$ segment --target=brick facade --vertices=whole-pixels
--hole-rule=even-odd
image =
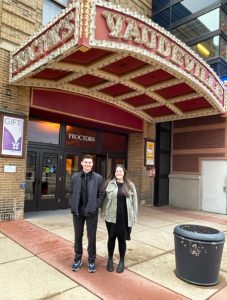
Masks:
[[[0,221],[4,221],[22,219],[24,214],[24,191],[21,187],[21,183],[25,181],[26,163],[27,131],[27,124],[29,116],[30,88],[24,87],[20,87],[9,85],[9,68],[10,52],[13,50],[41,27],[43,0],[0,0],[0,62],[1,66],[0,79],[0,113],[1,117],[5,113],[20,116],[25,118],[25,156],[22,158],[16,158],[0,157],[0,180],[1,184],[0,191]],[[129,169],[133,182],[134,180],[138,190],[142,202],[146,201],[151,198],[152,182],[143,164],[144,160],[144,149],[143,145],[145,137],[154,137],[154,126],[145,123],[145,128],[144,133],[130,135],[129,140],[129,150],[128,157]],[[119,1],[124,6],[136,10],[140,13],[150,16],[151,9],[151,3],[147,0],[136,1]],[[16,166],[16,173],[4,173],[4,165],[12,165]]]
[[[155,124],[149,124],[148,122],[144,122],[144,132],[142,133],[131,134],[129,137],[128,150],[128,169],[130,177],[136,186],[139,197],[139,202],[143,204],[148,203],[153,203],[153,195],[154,179],[149,176],[149,172],[144,165],[144,139],[146,138],[155,139]]]
[[[42,6],[42,1],[35,1],[23,0],[19,1],[7,0],[1,0],[0,3],[0,59],[1,68],[0,77],[0,113],[1,117],[5,113],[20,116],[25,118],[25,150],[27,143],[27,122],[29,114],[30,90],[29,88],[19,87],[9,85],[9,69],[10,51],[13,51],[17,45],[18,45],[36,30],[40,26]],[[24,158],[16,158],[0,157],[0,180],[1,184],[0,191],[0,221],[4,221],[22,219],[24,212],[24,191],[21,187],[21,183],[25,181],[26,159],[26,150]],[[16,173],[4,173],[4,165],[12,165],[16,166]]]
[[[178,121],[173,122],[172,143],[172,173],[176,172],[179,173],[200,173],[200,159],[205,158],[227,158],[226,137],[227,133],[226,128],[226,119],[219,116],[214,116]]]
[[[140,14],[144,15],[148,17],[151,17],[151,5],[152,1],[148,0],[110,0],[110,2],[115,3],[113,4],[119,5],[124,8],[128,8],[139,13]]]

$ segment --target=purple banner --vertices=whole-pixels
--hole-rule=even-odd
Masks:
[[[24,120],[22,119],[8,116],[4,116],[3,119],[2,141],[2,149],[1,154],[6,155],[18,156],[22,156],[23,154],[23,140],[24,124]]]

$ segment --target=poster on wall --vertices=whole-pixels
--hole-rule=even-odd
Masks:
[[[154,166],[155,162],[154,161],[155,157],[154,153],[155,147],[155,142],[151,140],[147,139],[145,139],[145,153],[144,158],[145,156],[145,163],[144,161],[145,166],[149,167],[150,166]]]
[[[2,126],[1,151],[1,155],[10,156],[22,157],[23,155],[23,151],[24,129],[24,120],[25,119],[6,115],[4,115],[2,119]]]

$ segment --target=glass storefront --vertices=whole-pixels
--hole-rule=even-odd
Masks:
[[[220,49],[220,55],[222,59],[226,62],[227,62],[227,41],[223,38],[221,38]]]
[[[221,10],[220,18],[221,20],[221,24],[220,28],[223,32],[226,36],[227,34],[227,17],[226,12],[225,14],[223,10]]]
[[[153,12],[155,13],[157,12],[170,3],[170,0],[161,0],[157,1],[154,1],[153,4]]]
[[[157,15],[153,17],[153,21],[157,23],[161,26],[164,27],[168,27],[170,24],[170,9],[168,8]]]
[[[39,120],[32,120],[34,121],[29,121],[28,130],[28,140],[31,142],[36,142],[54,144],[59,144],[60,126],[60,124],[45,121]]]
[[[62,11],[62,9],[66,7],[67,5],[68,0],[56,0],[58,1],[50,0],[44,0],[43,3],[43,16],[42,23],[43,25],[47,24],[51,20],[58,14]]]
[[[177,37],[184,42],[187,42],[193,39],[195,39],[205,34],[207,34],[214,31],[219,29],[220,13],[220,9],[216,9],[212,11],[199,17],[192,20],[172,30],[172,33]]]
[[[198,12],[204,9],[217,2],[217,0],[204,0],[194,1],[188,0],[184,0],[179,3],[175,5],[173,5],[172,9],[171,18],[171,22],[173,23],[178,21],[182,19]]]
[[[216,36],[212,38],[211,39],[205,40],[191,47],[194,51],[198,53],[201,57],[205,59],[205,60],[214,58],[220,56],[220,50],[219,52],[220,46],[220,37],[218,36]]]
[[[68,207],[69,193],[71,185],[71,180],[73,173],[81,170],[81,160],[84,154],[90,153],[93,157],[94,165],[93,170],[101,174],[105,180],[110,175],[116,164],[126,164],[127,148],[127,135],[80,127],[53,123],[42,120],[29,120],[28,137],[29,141],[27,155],[26,185],[25,192],[25,211],[47,210]]]
[[[202,0],[198,1],[184,0],[172,0],[166,1],[152,0],[152,14],[153,12],[152,20],[167,29],[174,35],[185,43],[190,47],[204,59],[205,59],[216,72],[223,81],[226,77],[226,69],[227,29],[227,15],[226,11],[227,7],[226,0]]]

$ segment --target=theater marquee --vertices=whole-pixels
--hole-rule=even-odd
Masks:
[[[43,28],[33,36],[13,53],[11,57],[10,82],[14,84],[65,91],[116,106],[150,122],[158,122],[223,113],[226,109],[226,92],[222,83],[215,73],[197,54],[167,31],[146,17],[114,5],[110,2],[98,0],[78,0],[69,5],[65,11],[54,19],[52,23]]]

